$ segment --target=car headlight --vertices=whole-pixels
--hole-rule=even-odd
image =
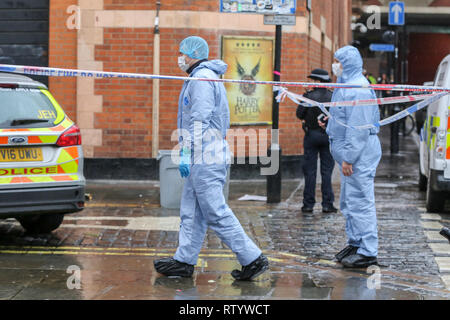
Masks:
[[[436,153],[436,157],[440,159],[444,159],[445,157],[445,150],[446,150],[445,146],[445,142],[446,132],[443,130],[437,130],[436,135],[437,139],[436,140],[436,150],[435,148]]]
[[[436,157],[440,159],[444,159],[445,155],[445,148],[442,146],[438,146],[435,151],[436,151]]]

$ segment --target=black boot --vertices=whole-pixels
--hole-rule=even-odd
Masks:
[[[303,206],[301,210],[302,210],[302,213],[311,213],[313,212],[313,208],[311,207]]]
[[[346,247],[338,253],[335,256],[338,262],[340,262],[346,257],[350,255],[356,254],[358,249],[358,247],[354,247],[354,246],[349,245]]]
[[[154,266],[157,272],[162,274],[166,276],[191,277],[194,270],[194,266],[184,263],[178,261],[172,258],[166,258],[154,261]]]
[[[322,208],[322,212],[325,213],[337,213],[338,209],[336,208],[332,205],[331,206],[327,206]]]
[[[231,274],[236,280],[248,281],[252,280],[261,274],[269,268],[269,266],[268,259],[262,254],[261,253],[260,257],[248,265],[243,267],[241,271],[237,270],[233,270]]]
[[[366,268],[372,265],[378,264],[377,263],[377,257],[370,257],[359,254],[354,254],[348,256],[342,260],[342,265],[343,263],[344,267],[351,268]]]
[[[441,236],[442,235],[443,236],[450,242],[450,229],[445,227],[440,231]]]

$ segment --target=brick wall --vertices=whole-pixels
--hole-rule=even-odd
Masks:
[[[210,0],[166,0],[162,1],[163,6],[162,10],[181,10],[204,11],[220,11],[220,1]],[[156,1],[142,0],[104,0],[104,8],[107,10],[155,10],[156,6]]]
[[[101,131],[101,139],[98,145],[90,145],[88,157],[101,158],[150,158],[152,153],[152,82],[140,80],[108,79],[96,79],[93,83],[93,97],[101,97],[102,108],[93,113],[93,128],[87,128]],[[350,4],[345,14],[342,0],[313,1],[313,15],[311,28],[306,24],[303,32],[292,32],[284,28],[282,54],[281,81],[307,81],[306,77],[311,69],[321,67],[330,71],[333,51],[348,42],[348,28],[343,28],[343,22],[349,25]],[[106,71],[142,73],[153,73],[153,31],[152,22],[149,18],[141,27],[102,27],[102,37],[93,46],[93,60]],[[259,32],[252,29],[241,30],[196,28],[169,28],[161,24],[160,36],[161,56],[160,73],[166,75],[184,75],[177,67],[178,45],[186,36],[195,35],[203,37],[210,45],[210,59],[220,58],[221,38],[228,35],[274,37],[275,27],[264,32]],[[77,30],[67,30],[65,23],[68,16],[65,9],[76,0],[67,1],[51,0],[50,37],[50,66],[77,68]],[[160,81],[159,149],[170,149],[177,143],[170,140],[171,136],[176,127],[178,96],[182,85],[180,81]],[[280,104],[280,140],[284,155],[295,155],[303,153],[303,130],[295,115],[296,105],[289,101]],[[155,2],[146,0],[102,0],[103,4],[90,5],[87,18],[95,19],[95,10],[103,12],[125,12],[131,10],[142,12],[155,12]],[[50,78],[50,87],[55,96],[72,118],[76,120],[77,87],[75,79]],[[219,12],[219,0],[165,0],[161,10],[182,10]],[[306,0],[299,0],[298,4],[297,17],[304,17],[302,21],[307,21]],[[270,129],[270,126],[232,127],[245,130]],[[233,143],[231,147],[235,154],[243,147]],[[125,23],[118,18],[109,23],[120,25]],[[292,91],[303,93],[304,89],[296,88]],[[202,21],[192,21],[192,25],[200,25]],[[78,57],[78,61],[84,61],[83,57]],[[245,153],[248,155],[248,144]]]
[[[110,157],[117,158],[147,158],[151,152],[152,115],[151,111],[152,95],[152,82],[148,80],[116,79],[95,79],[95,95],[103,95],[103,112],[94,114],[94,128],[103,130],[103,145],[94,147],[94,157],[106,158]],[[105,28],[103,37],[104,45],[95,45],[95,61],[102,61],[104,70],[115,72],[144,73],[152,74],[153,58],[153,30],[141,28],[137,29],[125,28]]]
[[[49,67],[72,68],[77,68],[77,29],[68,29],[66,23],[69,16],[66,11],[69,6],[75,4],[73,0],[61,0],[57,1],[50,1],[49,24]],[[55,98],[64,109],[70,118],[75,121],[77,120],[76,113],[76,78],[65,78],[49,77],[49,87]]]

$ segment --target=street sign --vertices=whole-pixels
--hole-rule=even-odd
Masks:
[[[401,26],[405,24],[405,6],[404,2],[398,1],[393,1],[395,2],[390,2],[389,7],[389,25],[399,25]]]
[[[296,0],[220,0],[220,12],[229,13],[253,13],[262,14],[279,15],[277,14],[286,15],[295,15],[296,11]]]
[[[264,25],[289,25],[293,26],[296,25],[296,17],[293,15],[264,15]]]
[[[371,49],[369,50],[376,52],[374,51],[389,52],[394,52],[395,50],[395,46],[392,44],[371,44],[369,48]]]

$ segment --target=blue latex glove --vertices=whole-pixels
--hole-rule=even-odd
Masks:
[[[180,161],[179,170],[182,178],[186,178],[189,176],[190,172],[191,152],[189,148],[184,147],[181,149],[180,156]]]

